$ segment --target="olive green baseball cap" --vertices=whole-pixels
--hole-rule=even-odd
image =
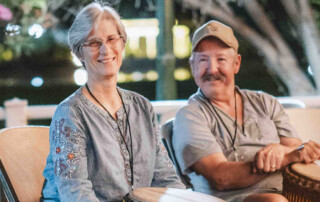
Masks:
[[[194,51],[196,47],[200,42],[203,39],[210,36],[215,37],[219,39],[228,46],[232,48],[237,52],[238,50],[239,45],[237,40],[234,35],[233,30],[228,26],[224,24],[214,20],[213,20],[206,23],[197,29],[194,34],[192,40],[192,51]]]

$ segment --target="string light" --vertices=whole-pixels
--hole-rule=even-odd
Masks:
[[[74,75],[74,79],[75,83],[79,86],[84,85],[87,81],[88,78],[86,70],[82,68],[75,70]]]
[[[42,78],[40,77],[34,77],[31,81],[31,85],[35,87],[41,87],[42,86],[44,82]]]

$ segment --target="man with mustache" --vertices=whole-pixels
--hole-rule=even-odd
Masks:
[[[236,86],[234,76],[239,72],[241,61],[241,56],[238,52],[238,43],[231,28],[217,21],[210,21],[197,29],[192,40],[192,54],[189,61],[195,81],[199,88],[198,92],[189,98],[187,106],[183,107],[176,115],[173,132],[173,145],[177,159],[183,174],[187,175],[195,191],[211,194],[228,201],[288,201],[280,194],[282,189],[282,178],[280,170],[289,164],[295,162],[303,162],[308,163],[320,158],[320,145],[312,141],[303,144],[294,128],[289,123],[288,117],[279,102],[273,97],[265,93],[240,89]]]

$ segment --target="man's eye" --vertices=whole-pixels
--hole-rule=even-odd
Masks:
[[[200,57],[199,62],[207,62],[209,60],[206,58],[201,58]]]
[[[224,58],[218,58],[219,61],[226,61],[226,59]]]

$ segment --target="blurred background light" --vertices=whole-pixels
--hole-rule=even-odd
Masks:
[[[179,81],[187,80],[191,78],[191,73],[185,68],[177,68],[174,72],[174,78]]]
[[[151,70],[147,72],[146,75],[146,79],[150,81],[156,81],[158,78],[158,74],[155,70]]]
[[[41,87],[42,86],[44,82],[42,78],[40,77],[34,77],[31,81],[31,85],[34,87]]]
[[[129,37],[136,36],[140,37],[143,36],[157,36],[159,32],[158,24],[159,25],[157,18],[140,18],[142,19],[138,19],[122,20],[122,21],[126,29],[127,34]]]
[[[127,81],[127,75],[125,73],[121,72],[118,73],[118,78],[117,82],[119,83],[123,83]]]
[[[11,12],[10,9],[0,4],[0,20],[9,21],[13,18],[11,17],[13,17]]]
[[[189,35],[190,31],[190,30],[187,26],[183,25],[176,25],[173,27],[174,39],[174,54],[179,58],[184,58],[190,55],[191,51],[191,44]]]
[[[35,38],[39,38],[43,35],[44,31],[44,30],[41,25],[37,24],[34,24],[30,26],[28,30],[28,33],[29,35],[34,37]]]
[[[81,62],[78,58],[77,56],[72,53],[71,52],[72,60],[73,62],[76,66],[81,67],[83,66]]]
[[[143,18],[145,19],[137,19],[123,20],[123,24],[125,25],[127,34],[128,36],[128,45],[125,51],[127,56],[128,55],[133,55],[137,58],[144,58],[146,57],[150,59],[154,59],[156,56],[156,38],[159,33],[158,22],[159,21],[155,18],[147,18],[149,19]]]
[[[136,71],[132,73],[131,76],[132,80],[135,81],[139,81],[143,80],[144,76],[141,72]]]
[[[11,50],[9,49],[5,50],[4,50],[1,55],[1,59],[5,60],[3,61],[8,61],[12,60],[13,54]]]
[[[311,66],[308,66],[308,73],[313,76],[313,74]]]
[[[86,70],[83,68],[75,70],[74,75],[74,79],[75,83],[79,86],[84,85],[87,81],[88,78]]]
[[[20,29],[22,28],[18,25],[16,25],[9,23],[8,25],[7,23],[6,30],[6,34],[10,35],[11,36],[15,35],[20,34]]]
[[[126,30],[127,34],[131,37],[135,37],[148,36],[157,36],[159,33],[159,28],[155,25],[151,26],[147,26],[135,27],[128,27]]]

